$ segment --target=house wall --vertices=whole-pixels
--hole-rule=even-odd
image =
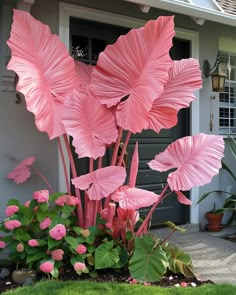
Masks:
[[[5,175],[13,166],[12,157],[17,157],[17,159],[22,159],[27,156],[34,155],[38,157],[37,165],[46,173],[54,186],[57,187],[57,151],[56,142],[48,142],[46,134],[40,134],[33,125],[33,116],[25,111],[24,104],[18,105],[14,104],[14,94],[6,94],[1,101],[0,112],[5,113],[5,127],[0,126],[2,133],[6,133],[4,143],[0,148],[0,156],[2,159],[0,167],[1,183],[1,196],[5,203],[8,197],[17,196],[26,200],[31,192],[36,188],[42,188],[40,181],[34,176],[29,183],[17,187],[11,182],[5,179]],[[200,56],[200,66],[205,58],[209,59],[210,63],[213,64],[218,50],[219,37],[235,36],[236,28],[234,28],[206,21],[203,26],[199,26],[189,17],[178,14],[175,15],[175,23],[177,27],[191,30],[199,32]],[[156,18],[160,15],[170,15],[170,12],[151,9],[148,14],[142,13],[136,5],[119,0],[89,0],[65,1],[66,2],[80,5],[134,17],[144,19]],[[36,0],[31,10],[32,15],[50,26],[53,33],[58,33],[59,29],[59,0]],[[203,88],[200,92],[200,132],[209,133],[210,95],[216,95],[216,100],[214,100],[214,111],[217,112],[218,99],[218,95],[211,92],[211,80],[203,78]],[[235,189],[235,184],[231,182],[227,176],[222,173],[214,178],[211,184],[204,186],[200,188],[200,195],[206,191],[222,188],[225,184],[233,190]],[[204,212],[212,207],[212,201],[210,199],[200,204],[199,209],[200,224],[203,228],[206,222],[204,218]],[[14,114],[14,121],[9,124],[9,118],[6,114]],[[219,206],[223,202],[222,197],[216,197],[216,202]],[[3,208],[1,205],[0,212],[0,220],[3,215]],[[218,131],[214,127],[213,133]],[[227,160],[231,161],[228,157],[227,151]],[[215,121],[214,126],[218,125]],[[7,126],[8,132],[5,132]]]

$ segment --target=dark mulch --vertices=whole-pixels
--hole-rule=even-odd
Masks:
[[[99,282],[117,282],[130,283],[130,276],[129,272],[127,268],[123,268],[122,270],[118,271],[111,269],[99,270],[97,278],[92,278],[88,275],[83,274],[80,277],[81,280],[89,280]],[[190,279],[186,278],[181,274],[175,274],[169,273],[159,281],[151,284],[152,286],[171,287],[175,286],[175,284],[181,284],[181,282],[189,283],[195,283],[197,287],[206,284],[213,284],[213,282],[209,280],[207,281],[201,281],[196,278],[192,278]],[[0,294],[8,290],[20,287],[22,286],[12,281],[11,276],[10,276],[3,280],[0,279]],[[69,280],[78,280],[78,274],[77,276],[73,270],[69,268],[62,272],[60,276],[60,280],[64,281]],[[40,273],[37,278],[38,281],[46,278]],[[12,266],[7,268],[11,271],[14,271]]]

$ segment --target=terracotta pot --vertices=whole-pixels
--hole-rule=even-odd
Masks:
[[[36,281],[36,272],[32,270],[28,270],[22,269],[24,270],[17,270],[13,271],[12,276],[13,281],[19,284],[23,284],[22,285],[30,281],[32,281],[32,282]]]
[[[206,212],[205,216],[207,219],[208,220],[208,224],[206,225],[206,229],[209,231],[215,232],[220,231],[223,227],[221,223],[222,217],[223,217],[223,213],[215,214],[211,212]]]

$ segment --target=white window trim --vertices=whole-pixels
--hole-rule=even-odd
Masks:
[[[69,25],[70,17],[75,17],[83,19],[121,26],[121,23],[123,27],[132,28],[137,28],[143,26],[147,20],[140,19],[126,16],[81,6],[60,2],[59,5],[59,35],[61,39],[66,46],[68,50],[70,46],[69,39]],[[199,57],[199,36],[198,32],[193,31],[180,28],[176,28],[176,37],[177,37],[191,41],[191,57],[198,59]],[[199,91],[196,91],[195,95],[198,99],[192,103],[190,111],[190,124],[191,122],[190,131],[191,135],[199,133]],[[190,197],[194,205],[190,207],[190,223],[195,224],[199,224],[199,208],[196,204],[198,200],[199,196],[199,187],[193,187],[190,192]],[[67,191],[66,186],[63,169],[62,163],[60,157],[59,150],[58,153],[58,175],[59,191]],[[69,160],[70,159],[66,158],[67,168],[69,173]],[[62,148],[65,150],[65,147]]]

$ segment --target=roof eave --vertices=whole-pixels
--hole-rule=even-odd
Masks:
[[[195,17],[207,20],[214,22],[220,23],[231,26],[236,27],[236,16],[224,13],[224,12],[214,10],[201,7],[191,4],[178,1],[179,2],[173,2],[173,0],[122,0],[125,1],[135,3],[140,5],[144,5],[173,12]]]

